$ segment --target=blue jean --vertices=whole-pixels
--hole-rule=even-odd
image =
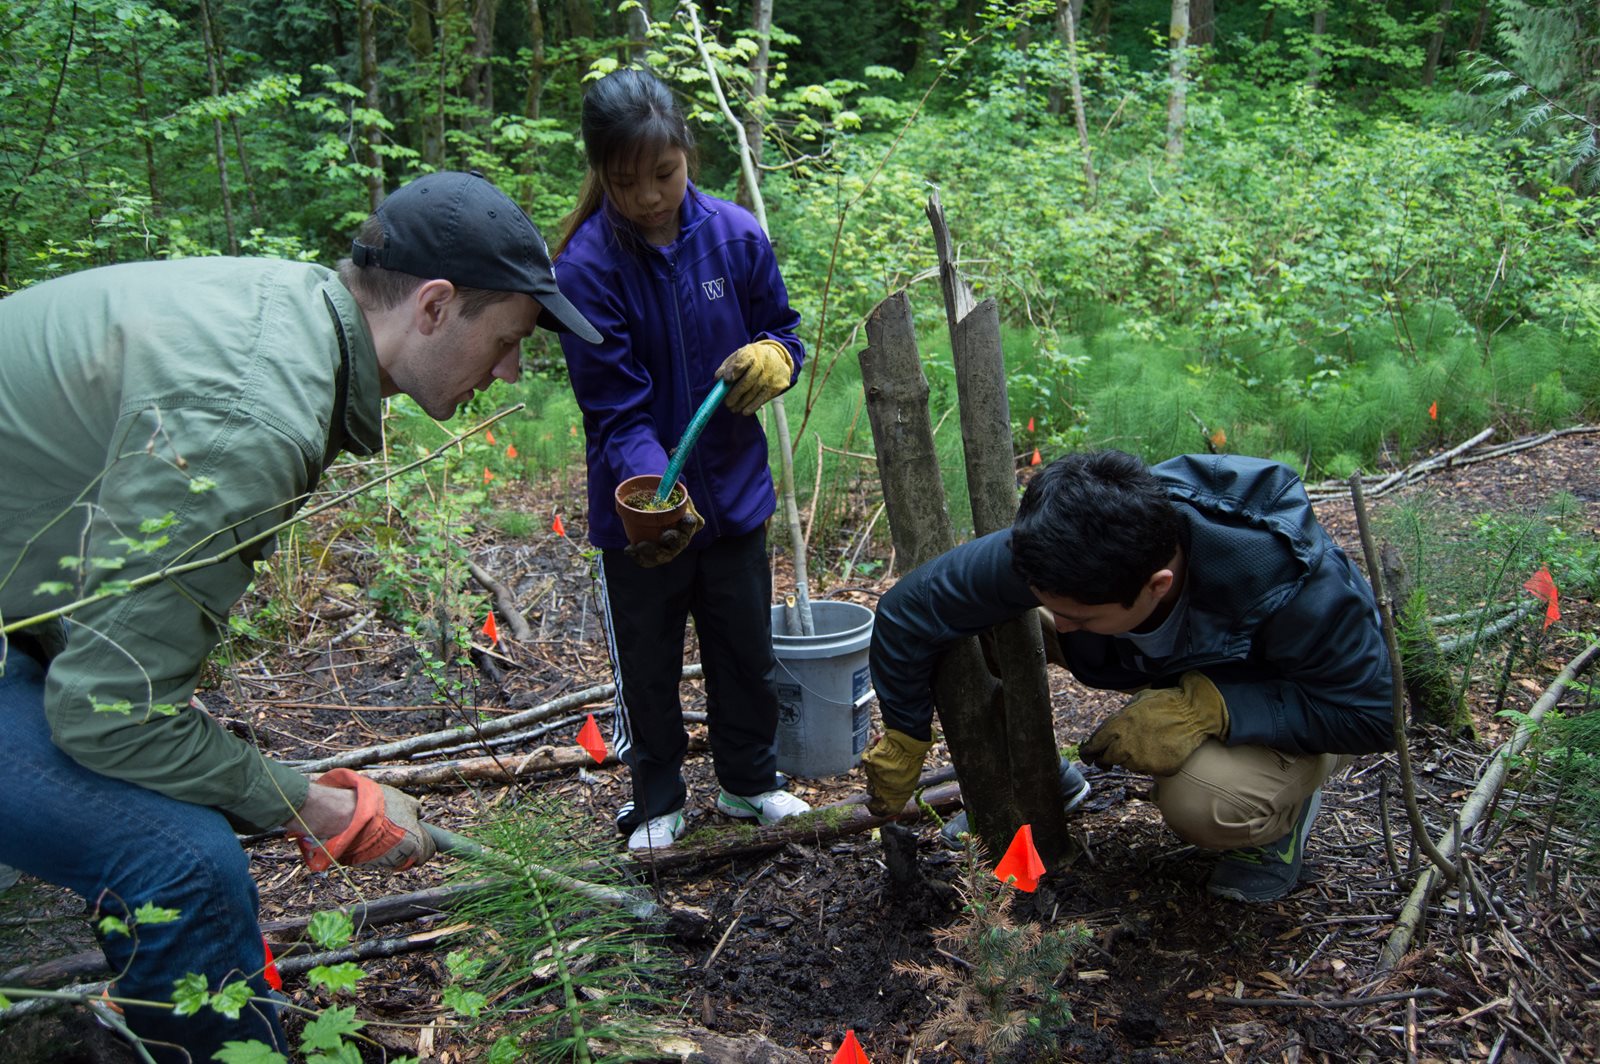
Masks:
[[[248,860],[226,818],[216,810],[187,803],[86,770],[53,746],[44,712],[45,668],[14,645],[8,654],[0,636],[0,747],[5,761],[0,776],[0,861],[48,882],[70,888],[86,900],[93,922],[112,914],[132,925],[132,935],[100,935],[102,949],[115,976],[116,997],[143,1001],[170,1001],[174,982],[189,972],[203,975],[211,989],[247,977],[259,998],[266,998],[257,890],[248,870]],[[285,1052],[287,1043],[274,1006],[263,1003],[248,1005],[235,1021],[209,1009],[181,1018],[165,1008],[126,1006],[126,1021],[158,1062],[208,1061],[226,1041],[258,1040]],[[137,926],[132,913],[146,902],[180,912],[172,923]]]

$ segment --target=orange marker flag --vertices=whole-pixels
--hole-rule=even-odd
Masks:
[[[996,867],[995,876],[1003,882],[1009,882],[1023,891],[1032,892],[1036,889],[1040,876],[1046,871],[1033,842],[1030,824],[1024,824],[1019,829],[1004,856]]]
[[[519,453],[513,444],[508,444],[506,451],[506,457],[509,459],[514,459],[518,457]]]
[[[841,1044],[833,1059],[832,1064],[870,1064],[852,1029],[847,1031]]]
[[[1430,419],[1437,420],[1438,414],[1438,405],[1436,400],[1430,404],[1429,411]]]
[[[275,963],[274,955],[264,935],[262,941],[265,955],[263,977],[271,989],[281,991],[283,986],[281,975]]]
[[[596,763],[604,762],[608,752],[605,743],[592,713],[590,712],[576,739],[577,744],[585,750]]]
[[[496,619],[493,610],[491,609],[481,630],[484,635],[491,640],[492,643],[497,644],[499,639]]]
[[[492,445],[496,445],[496,439],[491,429],[486,429],[485,434],[486,442]]]
[[[1031,433],[1035,431],[1035,420],[1031,415],[1027,427],[1027,431]]]
[[[1559,591],[1547,567],[1541,567],[1522,587],[1546,603],[1546,610],[1544,628],[1548,628],[1551,624],[1560,619],[1561,615],[1559,608]]]
[[[494,474],[489,468],[485,467],[483,470],[483,483],[486,485],[490,483],[494,478]]]
[[[560,536],[566,536],[566,531],[560,514],[558,512],[554,518],[552,529],[554,533]]]
[[[1042,457],[1037,447],[1033,451],[1030,461],[1030,466],[1036,466],[1042,463]]]

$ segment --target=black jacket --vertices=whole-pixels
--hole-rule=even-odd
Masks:
[[[1195,455],[1177,457],[1152,468],[1178,508],[1187,567],[1189,617],[1185,640],[1168,659],[1144,659],[1130,640],[1078,631],[1059,636],[1065,657],[1075,677],[1090,687],[1129,690],[1147,685],[1175,686],[1184,671],[1199,670],[1224,694],[1230,717],[1229,745],[1259,744],[1289,753],[1367,753],[1391,748],[1391,668],[1370,586],[1318,523],[1298,477],[1284,465],[1243,457]],[[1040,605],[1012,565],[1010,529],[966,543],[907,574],[880,600],[869,660],[884,724],[918,738],[931,738],[933,670],[944,647]]]

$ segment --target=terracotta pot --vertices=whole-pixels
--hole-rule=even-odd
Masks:
[[[638,475],[624,481],[615,489],[615,509],[622,522],[630,543],[657,542],[664,531],[675,526],[683,519],[689,504],[687,488],[680,481],[674,490],[682,489],[682,499],[676,507],[660,510],[647,510],[628,505],[625,500],[643,491],[653,498],[661,482],[661,475]]]

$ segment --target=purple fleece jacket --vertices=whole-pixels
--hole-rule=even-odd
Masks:
[[[554,264],[562,291],[603,337],[597,346],[564,334],[561,340],[573,389],[583,415],[588,476],[589,541],[598,548],[619,549],[628,543],[614,508],[614,487],[632,475],[664,473],[670,453],[714,382],[714,372],[734,349],[767,338],[786,346],[797,378],[805,351],[796,333],[800,317],[790,306],[771,245],[752,215],[738,205],[699,193],[691,183],[683,204],[681,232],[672,245],[657,249],[637,240],[623,242],[616,227],[628,225],[606,207],[584,221]],[[758,417],[736,415],[723,407],[710,419],[681,474],[707,526],[690,544],[700,550],[719,537],[745,534],[763,523],[775,509],[775,491],[769,466],[767,441]]]

